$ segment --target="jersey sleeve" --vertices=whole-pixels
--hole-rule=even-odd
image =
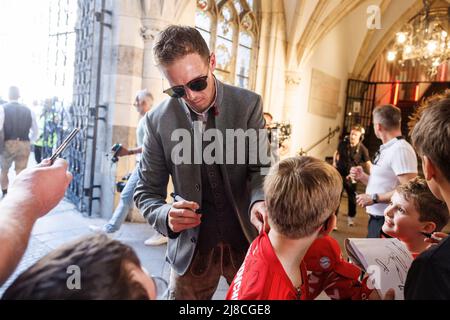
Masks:
[[[372,291],[367,286],[365,281],[358,281],[361,274],[360,269],[354,265],[344,260],[339,245],[336,240],[329,236],[316,240],[308,251],[305,257],[305,262],[309,272],[308,279],[309,291],[310,299],[315,299],[323,290],[332,300],[366,300]]]
[[[373,289],[369,289],[366,283],[366,279],[360,281],[356,278],[350,278],[342,275],[334,271],[330,271],[326,272],[313,272],[308,275],[309,289],[309,299],[315,299],[324,291],[331,300],[367,300]]]

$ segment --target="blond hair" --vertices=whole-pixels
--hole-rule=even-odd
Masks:
[[[284,160],[272,167],[269,174],[265,179],[264,188],[269,219],[272,228],[289,238],[303,238],[311,235],[338,209],[342,188],[342,178],[335,168],[323,161],[310,157],[293,157]]]

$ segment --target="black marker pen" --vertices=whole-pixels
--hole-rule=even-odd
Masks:
[[[421,234],[427,238],[432,238],[433,236],[432,232],[430,235],[430,233],[420,232],[420,234]]]
[[[186,200],[174,192],[173,191],[170,195],[174,200],[175,202],[188,201]],[[200,209],[196,209],[198,210],[195,210],[195,213],[200,214]]]

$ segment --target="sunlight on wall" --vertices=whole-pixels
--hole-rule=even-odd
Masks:
[[[7,95],[8,87],[12,85],[18,85],[21,91],[22,101],[30,106],[34,100],[40,100],[53,95],[46,75],[49,25],[48,21],[49,11],[49,0],[0,0],[0,97],[7,101]]]

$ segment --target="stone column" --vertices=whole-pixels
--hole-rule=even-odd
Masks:
[[[148,89],[154,97],[156,104],[162,101],[165,97],[162,91],[165,87],[166,80],[164,81],[161,73],[155,64],[153,52],[153,48],[157,34],[168,25],[162,21],[151,21],[147,20],[142,21],[144,25],[141,29],[141,33],[144,43],[143,65],[142,74],[142,87]]]
[[[256,92],[262,95],[264,102],[264,111],[270,112],[274,117],[274,121],[280,121],[283,113],[284,97],[282,93],[285,91],[284,77],[286,49],[285,24],[283,5],[281,1],[275,1],[263,0],[261,3],[261,10],[260,47],[258,57],[258,63],[256,79]]]

